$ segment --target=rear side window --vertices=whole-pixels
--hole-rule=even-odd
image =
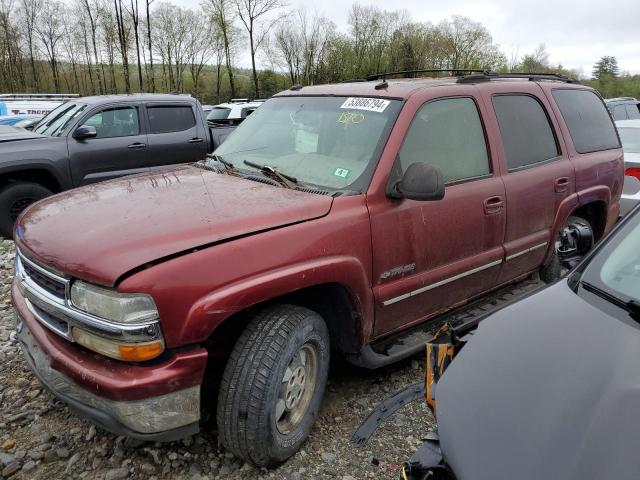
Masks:
[[[613,116],[615,120],[625,120],[629,117],[627,117],[627,113],[626,106],[624,105],[617,105],[616,107],[615,105],[613,112]]]
[[[207,117],[207,120],[226,120],[229,116],[231,109],[222,107],[214,107],[210,112]]]
[[[442,172],[445,182],[461,181],[485,176],[490,173],[489,162],[483,129],[475,102],[470,98],[450,98],[430,102],[424,105],[417,113],[406,136],[399,155],[402,170],[404,171],[414,162],[425,162],[436,167]]]
[[[151,106],[147,107],[150,127],[150,133],[162,133],[175,132],[187,130],[195,126],[196,122],[191,106],[182,106],[173,105],[169,106]]]
[[[639,106],[640,104],[630,104],[626,106],[626,107],[628,119],[640,119],[640,110]]]
[[[538,100],[531,96],[523,95],[497,95],[492,100],[498,121],[505,152],[508,169],[515,170],[540,163],[557,157],[559,153],[555,137],[547,115]]]
[[[574,145],[578,153],[586,153],[611,149],[620,147],[614,126],[603,102],[596,94],[589,90],[555,89],[552,93],[570,133]]]

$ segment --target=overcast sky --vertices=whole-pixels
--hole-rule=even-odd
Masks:
[[[617,56],[620,70],[640,74],[640,0],[494,0],[490,2],[480,2],[468,0],[394,0],[386,2],[360,1],[364,5],[374,4],[386,10],[405,9],[414,21],[428,21],[436,23],[455,14],[465,15],[485,25],[508,58],[517,52],[521,56],[526,53],[531,53],[541,43],[545,43],[553,65],[560,63],[566,68],[581,69],[584,75],[590,75],[594,63],[603,55]],[[289,5],[294,8],[303,7],[310,12],[316,11],[334,21],[340,31],[346,32],[348,12],[353,2],[349,0],[289,0]],[[173,0],[182,6],[197,7],[201,0]]]

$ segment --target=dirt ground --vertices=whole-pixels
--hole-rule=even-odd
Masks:
[[[339,361],[333,361],[328,388],[319,417],[309,439],[299,453],[274,471],[258,470],[220,449],[213,429],[181,441],[169,443],[141,443],[113,435],[76,416],[39,384],[28,368],[15,338],[15,313],[10,303],[10,288],[13,272],[13,244],[3,240],[0,244],[0,478],[25,479],[43,479],[80,478],[115,480],[128,478],[135,479],[312,479],[335,478],[345,480],[369,478],[383,479],[398,478],[400,465],[411,456],[427,432],[433,429],[434,420],[424,402],[418,400],[401,410],[384,424],[365,446],[356,449],[350,442],[350,436],[376,405],[396,391],[422,380],[424,375],[423,356],[417,356],[381,370],[369,371],[358,369]]]

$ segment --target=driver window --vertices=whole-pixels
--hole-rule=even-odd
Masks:
[[[84,125],[94,126],[98,135],[94,138],[108,138],[134,136],[140,133],[139,121],[137,108],[132,106],[127,106],[107,109],[95,114],[85,121]]]
[[[484,133],[477,108],[473,99],[464,97],[444,99],[430,102],[424,105],[417,113],[406,136],[399,154],[400,163],[403,173],[413,162],[425,162],[439,169],[447,183],[490,175],[490,169]]]

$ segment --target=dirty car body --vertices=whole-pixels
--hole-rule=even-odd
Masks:
[[[21,319],[22,339],[37,375],[62,397],[86,406],[84,413],[112,431],[142,438],[168,439],[199,429],[215,412],[223,444],[246,461],[269,467],[288,458],[300,447],[311,429],[324,388],[330,351],[339,352],[358,365],[375,369],[416,352],[395,337],[440,317],[445,312],[539,270],[555,257],[555,239],[572,214],[588,220],[596,240],[617,220],[623,173],[622,150],[602,100],[589,88],[557,81],[461,81],[444,78],[369,82],[298,88],[280,93],[253,112],[205,162],[88,186],[37,202],[24,213],[16,225],[17,273],[11,295]],[[609,136],[593,149],[575,148],[571,137],[588,138],[581,129],[571,132],[554,97],[560,95],[570,105],[563,112],[572,121],[583,117],[573,95],[586,99],[605,121]],[[531,155],[514,150],[519,132],[503,131],[522,104],[526,103],[546,140],[544,150]],[[255,410],[244,408],[249,397],[260,405]]]
[[[438,342],[459,351],[433,389],[439,441],[430,440],[416,457],[432,461],[437,471],[447,466],[447,475],[435,478],[476,479],[513,478],[534,479],[549,475],[564,479],[636,478],[640,465],[637,448],[640,443],[640,419],[637,414],[639,370],[637,359],[640,348],[640,276],[640,259],[637,248],[640,237],[640,211],[637,207],[569,277],[504,309],[482,321],[476,331],[462,339],[449,337]],[[427,478],[416,474],[413,478]]]

